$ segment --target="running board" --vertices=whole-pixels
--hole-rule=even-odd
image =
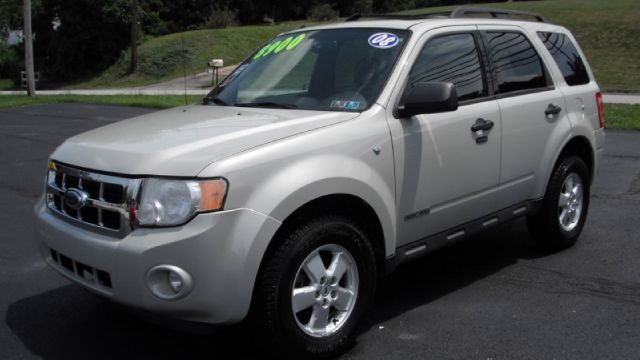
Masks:
[[[387,259],[387,274],[393,271],[397,265],[416,259],[448,245],[454,244],[473,235],[498,225],[528,214],[537,212],[542,204],[542,200],[531,200],[499,211],[495,213],[439,233],[435,234],[400,247],[396,249],[396,254],[392,257]]]

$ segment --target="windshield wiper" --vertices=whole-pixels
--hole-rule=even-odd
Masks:
[[[244,103],[235,103],[234,106],[241,107],[268,107],[273,108],[294,109],[298,107],[294,104],[285,104],[273,102],[248,102]]]
[[[204,105],[208,105],[212,103],[216,104],[217,105],[226,106],[230,105],[228,103],[218,97],[212,97],[214,98],[208,97],[204,97],[203,99],[203,103]]]

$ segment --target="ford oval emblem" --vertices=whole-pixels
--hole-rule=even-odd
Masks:
[[[75,188],[73,188],[66,191],[63,197],[64,202],[65,206],[66,206],[72,209],[77,210],[81,208],[86,205],[88,198],[89,200],[89,195],[85,192]]]

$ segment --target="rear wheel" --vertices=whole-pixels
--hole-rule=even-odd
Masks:
[[[326,216],[310,221],[293,231],[281,240],[274,252],[266,258],[257,280],[252,309],[253,326],[257,340],[277,355],[294,358],[321,358],[334,356],[346,350],[352,344],[361,319],[372,303],[376,282],[376,267],[374,253],[366,235],[356,224],[346,218],[338,216]]]
[[[547,188],[541,211],[534,215],[528,217],[527,221],[529,229],[535,240],[545,248],[552,251],[560,250],[573,245],[576,241],[581,232],[585,222],[589,207],[590,187],[587,167],[582,159],[576,156],[569,156],[561,161],[554,171]]]

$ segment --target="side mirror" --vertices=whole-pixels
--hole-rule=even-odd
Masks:
[[[402,100],[397,110],[397,115],[401,118],[409,117],[420,114],[427,114],[454,111],[458,109],[458,100],[455,85],[451,83],[435,82],[421,82],[406,90]]]

